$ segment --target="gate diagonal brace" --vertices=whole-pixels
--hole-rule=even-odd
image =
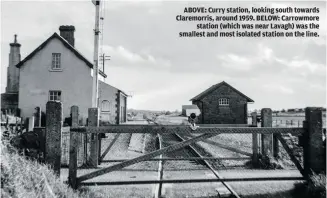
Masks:
[[[291,160],[295,165],[302,175],[304,175],[304,170],[301,165],[300,163],[295,156],[292,149],[290,149],[285,140],[281,135],[282,134],[276,134],[277,139],[280,141],[286,151],[289,155]]]
[[[84,175],[77,178],[77,183],[79,183],[83,181],[88,180],[107,173],[122,169],[123,168],[137,163],[143,161],[147,160],[165,153],[171,152],[182,148],[194,143],[198,141],[201,141],[208,138],[213,137],[221,133],[219,133],[218,131],[218,133],[214,133],[204,134],[198,136],[182,142],[157,150],[142,156],[129,160],[122,162],[118,164],[107,167]]]
[[[120,134],[121,133],[117,133],[112,141],[108,146],[102,155],[101,154],[100,161],[102,161],[110,150],[111,148],[117,140],[119,138]]]

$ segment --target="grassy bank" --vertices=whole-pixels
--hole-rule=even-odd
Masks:
[[[47,165],[40,164],[36,161],[28,160],[23,156],[18,155],[16,151],[10,148],[7,143],[2,141],[1,144],[1,197],[13,197],[17,198],[34,197],[45,197],[70,198],[99,197],[106,197],[101,191],[90,191],[86,189],[82,189],[79,191],[75,191],[61,181]]]

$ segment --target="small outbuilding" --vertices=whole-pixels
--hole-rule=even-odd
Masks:
[[[183,116],[187,116],[191,114],[192,113],[200,114],[200,110],[197,105],[183,105],[182,108],[182,114]]]
[[[253,103],[254,101],[224,81],[214,85],[204,91],[191,99],[193,105],[195,105],[200,109],[201,113],[198,118],[198,123],[201,124],[247,124],[248,114],[248,109],[247,107],[248,103]]]

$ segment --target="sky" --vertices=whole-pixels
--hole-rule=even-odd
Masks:
[[[249,104],[249,109],[271,108],[277,110],[285,108],[303,108],[309,106],[326,106],[326,2],[227,2],[211,1],[207,2],[165,1],[104,1],[102,14],[104,18],[102,27],[101,51],[112,58],[106,62],[105,72],[108,76],[106,82],[132,95],[128,100],[128,108],[154,110],[181,110],[182,105],[191,104],[190,99],[211,86],[220,82],[225,81],[255,101],[253,104]],[[176,22],[176,15],[183,14],[184,8],[189,6],[226,7],[250,7],[254,6],[285,7],[319,7],[320,25],[319,38],[180,38],[177,34],[181,31],[192,31],[198,22]],[[75,25],[75,48],[90,60],[93,60],[95,7],[90,1],[1,1],[1,92],[5,92],[6,82],[6,69],[8,65],[9,43],[13,42],[14,34],[18,34],[18,41],[21,45],[21,57],[24,58],[55,32],[59,32],[59,25]]]

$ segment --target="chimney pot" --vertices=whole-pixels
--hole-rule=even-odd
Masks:
[[[60,35],[62,37],[71,45],[74,46],[74,39],[75,41],[74,37],[75,27],[71,25],[64,25],[59,27]]]

